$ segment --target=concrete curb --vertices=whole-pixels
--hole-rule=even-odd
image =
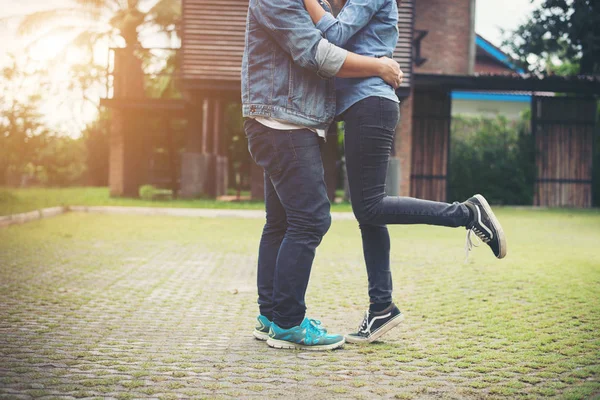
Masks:
[[[127,215],[162,216],[200,217],[211,218],[220,218],[224,217],[235,218],[265,218],[265,212],[260,210],[213,209],[177,208],[132,207],[110,206],[73,206],[69,209],[74,212],[96,213],[105,214]]]
[[[16,224],[22,224],[28,222],[59,215],[69,212],[76,212],[120,215],[168,216],[212,218],[232,218],[261,219],[265,219],[265,212],[261,210],[219,209],[170,208],[138,207],[108,206],[71,206],[67,207],[56,207],[43,209],[25,213],[0,217],[0,228]],[[354,220],[354,215],[350,212],[334,212],[330,214],[334,220]]]
[[[52,217],[63,214],[69,211],[69,207],[52,207],[33,211],[25,213],[16,214],[5,216],[0,216],[0,228],[2,228],[17,224],[23,224],[29,222],[46,218]]]
[[[111,206],[70,206],[69,210],[75,212],[97,213],[108,214],[133,215],[137,215],[156,216],[160,215],[169,216],[193,217],[214,218],[234,218],[261,219],[265,219],[265,210],[223,209],[210,209],[188,208],[131,207]],[[332,212],[332,218],[336,220],[350,220],[354,219],[354,215],[350,212]]]

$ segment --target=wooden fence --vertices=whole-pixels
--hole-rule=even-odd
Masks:
[[[437,91],[414,91],[413,122],[411,182],[411,197],[437,201],[446,201],[448,180],[448,165],[451,117],[451,98],[449,92]]]
[[[594,135],[596,127],[597,108],[595,99],[572,97],[534,97],[532,101],[532,130],[535,138],[536,152],[537,175],[535,185],[534,205],[553,207],[582,207],[586,208],[592,206],[592,179]]]

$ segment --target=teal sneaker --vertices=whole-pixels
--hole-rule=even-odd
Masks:
[[[265,341],[269,339],[269,332],[272,322],[266,317],[260,314],[257,318],[257,324],[253,332],[254,337],[259,340]]]
[[[320,322],[312,319],[305,318],[300,325],[289,329],[282,329],[272,322],[267,343],[270,347],[285,349],[299,349],[316,351],[331,350],[341,347],[346,342],[342,335],[327,334],[326,330],[320,326]]]

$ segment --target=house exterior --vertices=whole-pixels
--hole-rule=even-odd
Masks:
[[[452,91],[452,115],[493,117],[501,115],[511,120],[519,120],[525,111],[530,109],[533,92],[500,92],[478,91]],[[517,67],[508,55],[481,36],[477,34],[475,40],[476,49],[474,71],[476,75],[498,75],[523,76],[524,72],[521,68]]]
[[[533,95],[528,101],[532,109],[532,125],[540,151],[544,156],[539,158],[539,178],[536,184],[536,205],[591,206],[592,147],[594,135],[596,98],[600,90],[600,79],[591,77],[552,78],[523,77],[491,44],[474,33],[475,0],[404,0],[399,10],[399,43],[394,55],[405,73],[405,81],[397,93],[401,101],[401,122],[398,126],[393,159],[390,163],[398,194],[436,200],[446,200],[451,119],[453,104],[464,99],[456,98],[457,94],[487,92],[513,96],[514,101],[525,104],[523,92],[559,92],[577,95],[576,99],[551,100]],[[227,150],[220,139],[227,116],[224,111],[229,104],[240,102],[240,78],[248,0],[182,0],[183,10],[181,65],[178,76],[183,98],[167,102],[125,98],[116,96],[103,102],[116,114],[111,142],[111,194],[116,195],[133,195],[142,182],[143,174],[130,172],[125,165],[141,167],[135,156],[136,140],[128,137],[126,112],[131,109],[138,113],[177,113],[188,119],[177,189],[182,196],[192,197],[200,195],[219,196],[227,189]],[[335,148],[324,149],[327,180],[335,183]],[[561,156],[563,148],[568,148],[570,141],[581,144],[576,164]],[[564,103],[562,120],[556,120],[548,111]],[[262,191],[258,187],[252,192],[258,197]],[[564,137],[564,129],[570,129],[570,136]]]

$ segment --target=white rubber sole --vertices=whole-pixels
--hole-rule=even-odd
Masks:
[[[281,349],[292,349],[312,351],[322,351],[333,350],[339,348],[343,346],[345,342],[344,338],[339,342],[328,345],[314,345],[308,346],[285,341],[278,340],[270,338],[267,341],[267,345],[274,348]]]
[[[474,196],[479,201],[490,218],[491,222],[495,229],[497,233],[499,241],[499,254],[496,258],[501,259],[505,257],[507,253],[507,244],[505,235],[503,229],[488,203],[485,198],[481,195],[478,194]]]
[[[367,338],[360,338],[349,335],[346,335],[345,338],[348,343],[359,344],[371,343],[371,342],[375,341],[389,331],[394,328],[398,326],[404,320],[404,316],[402,313],[400,314],[383,325],[375,332]]]
[[[269,337],[267,333],[264,333],[257,330],[253,330],[253,335],[257,340],[266,341],[270,338]]]

